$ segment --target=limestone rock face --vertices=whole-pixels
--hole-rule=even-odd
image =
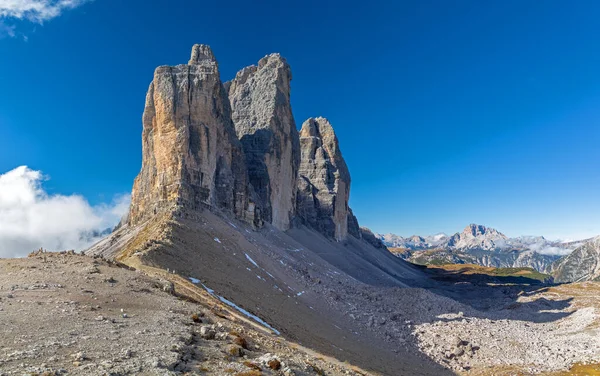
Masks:
[[[347,236],[350,222],[352,232],[356,237],[358,224],[353,216],[349,219],[349,209],[348,204],[351,178],[339,147],[337,138],[331,125],[327,119],[319,117],[320,118],[311,118],[305,121],[300,132],[301,156],[298,184],[297,211],[299,216],[305,223],[337,241],[343,241]]]
[[[232,109],[232,117],[237,135],[242,144],[250,181],[256,193],[263,220],[271,223],[277,228],[283,230],[289,229],[291,221],[295,214],[296,190],[296,182],[300,158],[300,151],[298,134],[291,109],[290,92],[291,70],[286,61],[277,53],[265,57],[259,61],[258,66],[250,66],[239,71],[234,79],[226,84]]]
[[[387,248],[383,242],[369,229],[365,227],[361,227],[360,230],[361,234],[361,238],[371,245],[376,248],[385,249]]]
[[[361,239],[362,237],[361,230],[358,221],[351,208],[349,208],[347,220],[348,222],[348,233],[356,238]]]
[[[192,50],[191,59],[187,65],[157,67],[147,94],[143,119],[143,161],[142,168],[134,183],[129,223],[135,225],[148,219],[159,212],[179,209],[220,208],[232,211],[239,218],[253,221],[254,208],[249,199],[250,193],[248,178],[241,145],[236,135],[227,94],[220,79],[218,65],[210,48],[204,45],[195,45]]]

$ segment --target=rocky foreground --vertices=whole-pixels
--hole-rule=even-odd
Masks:
[[[45,253],[24,259],[0,259],[0,375],[173,375],[177,374],[200,375],[319,375],[360,375],[365,373],[352,367],[304,350],[300,347],[245,323],[215,301],[210,305],[202,305],[173,295],[173,284],[165,279],[157,279],[99,259],[67,253]]]
[[[174,375],[178,374],[199,375],[376,375],[286,341],[268,328],[246,319],[193,284],[181,284],[185,279],[172,274],[150,276],[115,263],[71,253],[41,253],[28,258],[0,260],[0,369],[0,375]],[[361,332],[365,330],[381,333],[389,344],[405,351],[412,348],[457,374],[472,375],[536,375],[568,370],[575,364],[597,363],[600,358],[600,341],[597,310],[600,305],[600,285],[591,282],[546,288],[472,286],[464,281],[455,293],[470,298],[454,300],[423,289],[394,289],[387,292],[399,306],[349,306],[346,310],[347,319]],[[380,294],[363,290],[368,299],[382,300]],[[175,290],[185,293],[189,298],[176,297]]]

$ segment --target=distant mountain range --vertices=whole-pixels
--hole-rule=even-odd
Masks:
[[[402,237],[394,234],[376,235],[388,248],[399,257],[411,262],[421,264],[462,263],[469,263],[492,267],[530,267],[544,273],[550,273],[554,269],[552,265],[564,256],[569,254],[585,243],[586,240],[574,242],[551,241],[541,236],[525,236],[510,238],[495,229],[475,224],[469,224],[462,232],[449,236],[442,233],[429,236],[420,236]]]

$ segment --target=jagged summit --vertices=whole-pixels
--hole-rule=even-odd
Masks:
[[[486,226],[475,224],[470,224],[466,226],[462,233],[467,236],[478,237],[492,237],[507,238],[506,236],[495,229],[486,227]]]
[[[175,271],[179,278],[201,281],[211,295],[222,297],[258,317],[271,328],[327,353],[354,360],[386,374],[413,374],[423,366],[408,354],[399,360],[383,336],[369,331],[349,342],[338,330],[350,332],[355,324],[348,321],[345,312],[351,301],[368,308],[373,300],[364,298],[360,291],[370,291],[371,286],[387,287],[424,286],[432,283],[421,270],[392,255],[373,234],[359,226],[348,205],[350,175],[331,124],[324,118],[308,119],[300,137],[291,109],[290,93],[291,69],[279,54],[268,55],[255,66],[242,69],[231,82],[223,85],[212,51],[205,45],[194,45],[189,64],[157,67],[147,95],[143,118],[142,146],[143,154],[142,168],[134,183],[130,211],[126,221],[108,237],[87,250],[87,254],[113,258],[147,273]],[[343,288],[343,297],[337,296]]]
[[[317,230],[329,238],[342,242],[349,233],[358,239],[362,238],[357,219],[349,212],[350,174],[339,147],[339,142],[330,122],[324,117],[311,118],[304,122],[299,134],[291,110],[291,68],[280,54],[268,54],[255,65],[241,69],[232,81],[222,85],[216,59],[209,45],[195,44],[192,49],[189,65],[163,66],[157,68],[147,94],[143,120],[143,164],[132,191],[132,203],[128,219],[129,225],[137,225],[160,213],[170,214],[206,209],[230,211],[238,218],[260,228],[266,222],[283,231],[290,228],[295,220]]]
[[[207,62],[216,64],[217,62],[212,50],[208,45],[200,44],[195,44],[192,48],[191,57],[187,65],[193,65],[202,64]]]
[[[217,64],[209,47],[204,45],[195,45],[192,50],[190,65],[162,66],[156,69],[153,80],[149,87],[143,116],[142,151],[143,157],[142,168],[134,183],[130,213],[128,218],[130,225],[136,225],[160,213],[174,213],[184,209],[188,211],[206,208],[221,209],[233,212],[239,219],[255,222],[255,207],[251,199],[252,193],[248,183],[248,175],[240,143],[236,136],[234,126],[230,116],[230,107],[226,92],[220,80]]]
[[[290,80],[291,78],[291,69],[285,58],[278,53],[272,53],[265,56],[259,60],[258,65],[258,69],[260,69],[269,64],[280,65],[284,67],[288,70],[290,75]]]

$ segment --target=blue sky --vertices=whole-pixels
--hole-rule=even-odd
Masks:
[[[509,235],[535,234],[555,238],[580,238],[600,234],[600,175],[598,171],[600,131],[600,2],[593,1],[416,1],[378,2],[290,1],[230,2],[119,0],[23,0],[23,4],[54,6],[53,13],[18,12],[0,1],[0,122],[0,174],[24,164],[51,177],[43,185],[48,194],[83,195],[94,207],[129,191],[141,164],[141,119],[145,93],[156,65],[186,63],[193,43],[211,44],[219,62],[223,81],[233,78],[235,72],[272,52],[280,52],[293,67],[292,106],[298,127],[309,116],[326,116],[333,124],[352,175],[351,204],[361,224],[378,231],[407,235],[458,231],[471,222],[492,226]]]

